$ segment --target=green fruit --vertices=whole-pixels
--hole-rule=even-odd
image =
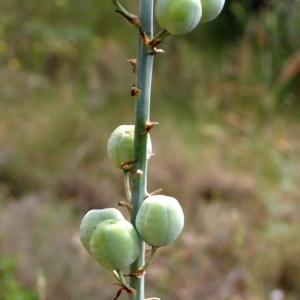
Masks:
[[[134,133],[135,125],[121,125],[113,131],[108,141],[107,150],[108,148],[108,155],[111,160],[115,165],[117,167],[122,169],[127,167],[123,167],[123,163],[133,161],[134,139]],[[148,133],[147,148],[148,158],[152,152],[152,146],[149,134]]]
[[[98,261],[101,266],[110,270],[117,270],[122,269],[130,265],[137,259],[139,252],[139,240],[137,232],[131,223],[125,220],[114,220],[110,219],[100,223],[95,229],[92,234],[90,242],[90,247],[93,257]]]
[[[100,224],[99,223],[109,219],[117,219],[124,220],[122,213],[118,210],[114,208],[107,208],[103,209],[96,209],[88,211],[82,220],[79,230],[79,236],[82,244],[86,250],[90,253],[91,253],[90,248],[90,240],[92,233],[94,230],[96,225]]]
[[[224,6],[225,0],[201,0],[202,6],[202,16],[200,22],[201,23],[209,22],[210,21],[214,19],[219,15],[222,10]]]
[[[202,13],[202,9],[200,0],[157,0],[155,7],[155,13],[156,19],[161,28],[165,29],[167,31],[171,34],[178,35],[187,33],[194,29],[198,24],[201,18]]]
[[[136,227],[139,234],[144,241],[149,244],[153,246],[165,246],[171,243],[178,237],[182,230],[184,225],[184,215],[181,207],[178,201],[174,198],[166,196],[160,195],[155,195],[147,198],[142,204],[137,214],[136,219]]]

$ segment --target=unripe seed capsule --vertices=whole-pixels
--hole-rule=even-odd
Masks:
[[[117,270],[122,269],[130,265],[137,259],[139,252],[139,240],[137,232],[131,223],[125,220],[111,220],[102,221],[95,229],[92,234],[90,242],[90,247],[92,255],[98,262],[103,267],[110,270]]]
[[[119,219],[124,220],[122,213],[118,210],[114,208],[106,208],[104,209],[96,209],[88,211],[82,220],[80,225],[79,232],[79,236],[82,244],[86,250],[87,252],[91,253],[90,248],[90,240],[93,230],[94,232],[95,226],[104,221],[110,219]]]
[[[168,245],[174,241],[178,237],[182,230],[184,225],[184,215],[181,207],[178,201],[174,198],[166,196],[160,195],[155,195],[147,198],[142,204],[137,214],[136,219],[136,227],[139,234],[144,241],[150,245],[159,247]]]
[[[209,22],[210,21],[214,19],[219,15],[222,10],[224,6],[225,0],[201,0],[202,8],[202,16],[200,22],[201,23]]]
[[[167,31],[171,34],[178,35],[187,33],[194,29],[198,24],[201,18],[202,13],[202,9],[200,0],[157,0],[155,7],[155,13],[156,19],[161,28],[165,29]]]
[[[108,141],[107,147],[108,151],[108,155],[111,160],[115,166],[121,169],[123,164],[124,163],[129,162],[133,160],[134,140],[134,135],[135,125],[121,125],[113,131]],[[147,152],[149,158],[152,152],[152,148],[151,139],[148,133],[147,148]]]

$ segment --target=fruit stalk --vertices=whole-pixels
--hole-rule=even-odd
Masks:
[[[138,159],[133,165],[132,184],[132,202],[133,210],[131,214],[131,222],[135,227],[136,216],[140,206],[145,198],[147,187],[147,133],[142,134],[145,130],[146,123],[149,119],[150,113],[150,103],[152,78],[153,60],[154,56],[148,54],[152,51],[143,42],[143,41],[139,32],[137,47],[136,83],[136,87],[141,90],[135,97],[135,124],[134,147],[134,155],[133,159]],[[145,32],[149,39],[152,39],[153,35],[153,0],[140,0],[139,7],[139,18],[141,21],[141,30]],[[129,300],[144,300],[144,276],[140,277],[130,277],[130,286],[134,288],[137,292],[133,295],[129,295]],[[139,242],[140,250],[138,259],[131,265],[130,269],[131,273],[135,273],[139,268],[145,264],[145,243],[140,239]]]

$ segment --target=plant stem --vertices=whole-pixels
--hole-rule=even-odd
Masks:
[[[162,41],[164,38],[170,35],[170,33],[164,29],[161,29],[158,33],[151,41],[153,43],[158,40]]]
[[[118,282],[119,283],[121,284],[122,283],[118,273],[116,270],[113,270],[112,273],[115,278]]]
[[[129,202],[130,204],[131,202],[131,197],[130,180],[129,178],[130,172],[131,171],[127,170],[122,171],[124,172],[124,181],[125,191],[127,199]]]
[[[141,270],[144,271],[149,267],[152,262],[156,252],[158,248],[159,247],[152,247],[149,258],[148,259],[144,266],[143,266]]]
[[[134,157],[138,160],[133,164],[132,185],[132,202],[133,210],[131,214],[131,223],[135,226],[136,215],[142,202],[144,201],[147,189],[147,134],[139,134],[145,131],[146,122],[149,120],[150,112],[151,83],[152,81],[153,55],[149,55],[149,48],[145,46],[139,33],[138,40],[136,74],[136,87],[142,91],[136,96],[135,103],[135,120]],[[139,9],[139,17],[142,25],[141,29],[146,33],[149,39],[152,39],[153,35],[153,0],[140,0]],[[135,295],[129,295],[129,300],[144,300],[144,275],[140,278],[136,277],[130,277],[130,286],[134,288],[136,291]],[[139,268],[145,264],[145,243],[140,239],[140,253],[138,259],[131,265],[130,269],[131,273],[135,273]]]
[[[122,270],[115,270],[117,275],[119,279],[120,280],[118,280],[120,284],[121,284],[125,287],[130,288],[126,282],[123,275]],[[117,278],[116,275],[115,277]]]
[[[113,3],[117,8],[116,12],[118,12],[122,14],[128,21],[136,26],[140,27],[140,20],[135,15],[131,14],[128,12],[126,10],[119,2],[118,0],[112,0]]]
[[[120,4],[118,0],[113,0],[112,2],[123,15],[129,18],[131,18],[135,17],[135,16],[127,12],[125,8]]]

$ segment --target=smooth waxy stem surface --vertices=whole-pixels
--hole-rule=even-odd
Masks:
[[[153,246],[159,247],[168,245],[174,241],[178,237],[182,230],[184,225],[184,215],[181,207],[179,203],[175,198],[161,195],[155,195],[147,198],[142,204],[138,212],[136,219],[136,227],[139,234],[144,241],[149,244]]]
[[[124,220],[122,213],[118,210],[114,208],[107,208],[103,209],[96,209],[88,211],[82,220],[79,230],[79,236],[82,244],[86,250],[87,252],[91,253],[90,248],[90,240],[93,230],[94,232],[95,226],[104,221],[110,219],[117,219]]]
[[[103,267],[110,270],[120,270],[130,265],[137,259],[139,252],[138,234],[132,224],[125,220],[115,220],[111,219],[102,222],[96,227],[92,234],[90,242],[90,247],[92,255],[98,262]]]
[[[155,13],[156,19],[161,28],[165,29],[171,34],[178,35],[187,33],[194,29],[198,24],[201,18],[202,13],[202,9],[200,0],[157,0],[155,7]]]
[[[201,0],[202,6],[202,16],[200,22],[201,23],[209,22],[210,21],[214,19],[219,15],[223,8],[225,3],[225,0]]]

